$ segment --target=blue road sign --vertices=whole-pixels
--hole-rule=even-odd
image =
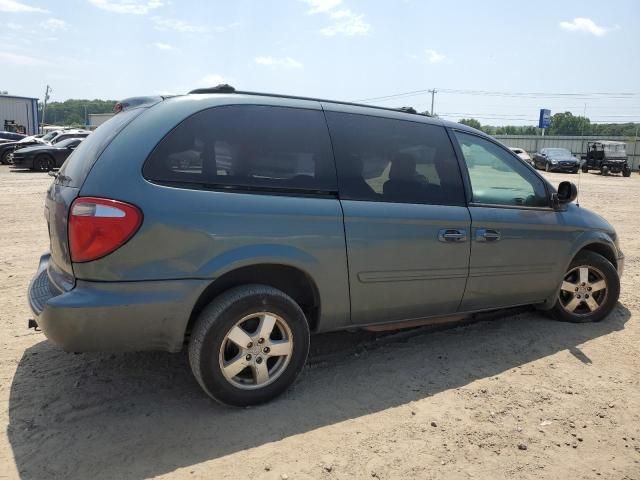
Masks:
[[[548,109],[541,109],[540,111],[538,128],[548,128],[551,124],[551,111]]]

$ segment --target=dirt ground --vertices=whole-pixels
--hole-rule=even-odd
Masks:
[[[424,328],[390,335],[343,333],[314,337],[312,355],[303,376],[287,394],[268,405],[247,409],[228,409],[207,399],[191,376],[185,354],[146,353],[130,354],[67,354],[48,344],[42,334],[28,330],[27,285],[48,242],[43,213],[43,195],[51,179],[42,173],[13,173],[4,165],[0,172],[0,422],[7,427],[0,436],[0,478],[135,479],[151,477],[187,479],[502,479],[640,479],[640,297],[640,217],[638,210],[639,174],[624,179],[580,173],[581,204],[606,216],[617,229],[626,258],[620,303],[610,317],[600,324],[573,325],[554,322],[536,311],[523,310],[487,320],[447,329]],[[578,182],[578,175],[548,174],[554,183],[567,178]]]

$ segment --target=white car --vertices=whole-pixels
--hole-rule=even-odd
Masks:
[[[526,162],[530,164],[533,164],[532,160],[528,153],[523,149],[518,147],[510,147],[510,151],[511,150],[519,157]]]

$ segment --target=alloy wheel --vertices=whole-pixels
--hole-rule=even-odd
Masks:
[[[293,337],[291,329],[283,318],[271,312],[259,312],[242,317],[230,330],[226,335],[222,343],[219,354],[219,363],[221,371],[227,381],[236,387],[245,390],[262,388],[272,383],[282,375],[290,361],[293,350]]]
[[[604,274],[599,270],[591,266],[582,265],[571,269],[565,276],[559,295],[560,304],[564,310],[573,315],[584,316],[592,314],[601,308],[607,298],[607,283]]]

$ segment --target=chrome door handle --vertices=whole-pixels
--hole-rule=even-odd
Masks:
[[[501,235],[499,231],[492,229],[487,229],[481,228],[476,230],[476,233],[475,237],[476,241],[481,242],[495,242],[501,240]]]
[[[438,232],[438,237],[439,241],[446,242],[462,242],[466,241],[467,237],[466,230],[454,229],[443,229]]]

